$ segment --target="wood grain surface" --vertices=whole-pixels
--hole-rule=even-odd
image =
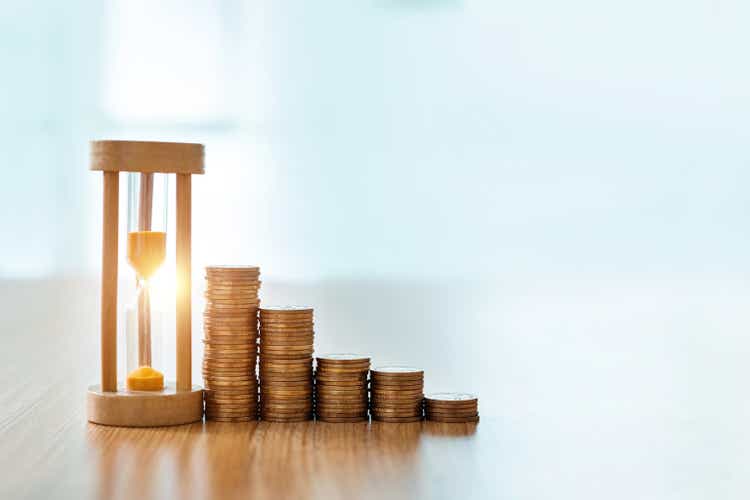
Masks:
[[[499,449],[499,422],[485,419],[478,424],[439,424],[426,422],[411,424],[332,424],[313,422],[286,424],[259,422],[240,424],[204,422],[184,426],[146,429],[105,427],[85,422],[86,385],[97,379],[98,319],[94,305],[98,302],[98,282],[0,282],[3,313],[0,323],[6,345],[0,352],[0,375],[3,385],[0,401],[0,498],[121,498],[125,499],[210,498],[423,498],[496,497],[494,472]]]

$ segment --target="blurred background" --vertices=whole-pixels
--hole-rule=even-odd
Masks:
[[[426,389],[477,392],[482,415],[522,416],[547,415],[637,419],[665,415],[714,418],[723,413],[748,414],[748,405],[737,397],[738,380],[748,379],[748,217],[750,68],[746,63],[750,3],[737,1],[463,1],[459,0],[279,1],[73,1],[3,2],[0,20],[0,169],[0,275],[4,300],[5,363],[18,362],[13,338],[34,334],[33,322],[54,319],[61,343],[39,349],[66,349],[90,349],[90,366],[74,367],[81,380],[97,381],[101,200],[101,176],[87,171],[88,140],[106,138],[200,142],[206,144],[207,175],[193,180],[194,348],[195,379],[200,382],[202,266],[211,262],[261,265],[264,303],[309,303],[316,307],[316,352],[354,351],[372,354],[374,364],[404,361],[426,369]],[[122,267],[123,288],[132,289],[132,272]]]

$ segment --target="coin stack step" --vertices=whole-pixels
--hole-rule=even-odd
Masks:
[[[426,395],[424,401],[426,418],[431,421],[451,423],[463,423],[478,422],[479,418],[478,411],[478,399],[475,395],[464,393],[444,393],[434,393]]]
[[[423,390],[424,372],[418,368],[396,365],[374,368],[370,373],[371,383],[371,412],[373,420],[388,422],[413,422],[423,420]]]
[[[258,404],[258,386],[256,374],[257,346],[257,310],[259,306],[258,292],[260,284],[258,267],[240,266],[206,266],[206,308],[204,314],[204,355],[202,368],[205,388],[206,420],[237,422],[257,420]]]
[[[314,333],[313,328],[313,309],[308,307],[290,306],[266,307],[260,309],[260,349],[259,370],[260,392],[260,415],[262,420],[277,422],[294,422],[311,420],[313,412],[313,374],[312,370]]]
[[[354,354],[330,354],[316,358],[315,387],[315,402],[316,418],[321,421],[330,422],[359,422],[368,420],[368,374],[370,367],[370,357]]]

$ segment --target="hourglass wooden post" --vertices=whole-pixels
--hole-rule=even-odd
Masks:
[[[92,141],[90,169],[103,172],[103,194],[101,320],[101,384],[89,387],[87,398],[88,421],[106,425],[145,427],[182,424],[201,420],[203,415],[203,396],[201,387],[192,385],[191,376],[191,175],[204,173],[204,147],[200,144],[132,141]],[[141,172],[141,176],[138,232],[128,234],[128,258],[131,265],[131,243],[145,245],[156,236],[160,245],[160,259],[154,266],[153,255],[145,255],[153,260],[145,262],[147,271],[136,269],[140,279],[149,277],[155,267],[159,267],[163,261],[166,233],[154,234],[151,230],[151,199],[153,187],[152,174],[176,174],[176,259],[177,269],[176,314],[176,383],[164,383],[160,379],[157,387],[130,387],[131,380],[128,376],[129,389],[117,383],[117,361],[119,172]],[[151,326],[150,305],[147,287],[139,298],[138,321],[140,343],[139,348],[139,365],[151,366]]]

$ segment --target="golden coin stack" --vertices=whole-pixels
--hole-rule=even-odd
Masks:
[[[376,368],[371,371],[371,412],[373,420],[388,422],[413,422],[423,420],[423,390],[424,372],[416,368],[405,366],[393,365]]]
[[[478,409],[478,399],[475,395],[463,393],[447,393],[434,393],[426,395],[424,401],[426,418],[432,421],[452,423],[463,423],[476,422],[479,420]]]
[[[368,420],[368,383],[367,379],[370,366],[370,357],[353,354],[330,354],[330,355],[316,357],[317,363],[315,374],[315,404],[316,418],[321,421],[332,422],[356,422]]]
[[[206,268],[206,308],[204,312],[204,358],[202,367],[205,387],[206,419],[211,420],[235,422],[257,420],[258,386],[256,375],[257,343],[257,311],[259,304],[258,292],[260,284],[258,267],[240,266],[212,266]]]
[[[313,348],[313,309],[308,307],[285,306],[260,308],[260,356],[259,367],[260,389],[260,415],[262,420],[278,422],[294,422],[312,419],[313,403],[313,376],[312,372]]]

